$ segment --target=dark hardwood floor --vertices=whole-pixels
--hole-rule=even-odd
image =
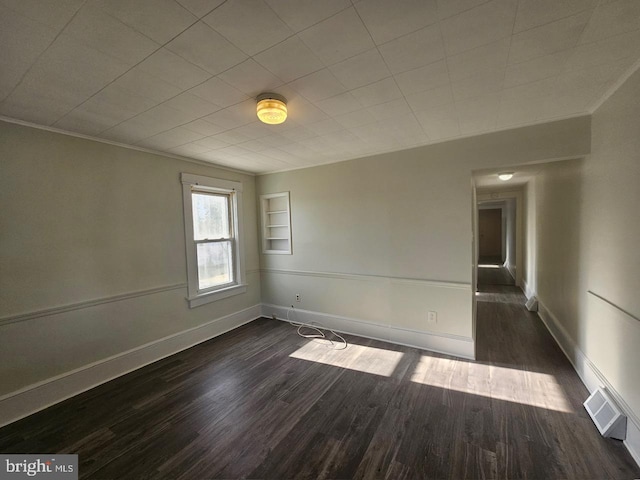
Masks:
[[[291,325],[265,318],[101,386],[6,427],[0,430],[1,453],[79,453],[81,478],[102,479],[332,478],[337,479],[478,479],[634,479],[640,472],[620,442],[602,438],[581,405],[588,393],[536,315],[524,310],[522,293],[512,286],[483,286],[478,295],[478,360],[474,362],[351,336],[347,350],[333,350],[322,342],[300,339]]]
[[[515,281],[514,279],[506,268],[502,266],[502,262],[500,258],[492,257],[480,257],[478,261],[478,284],[489,285],[515,285]]]

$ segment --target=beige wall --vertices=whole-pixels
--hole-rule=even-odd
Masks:
[[[0,317],[5,319],[29,312],[167,286],[185,284],[186,274],[182,197],[179,173],[185,172],[239,181],[244,185],[244,223],[246,264],[249,287],[247,293],[190,310],[185,300],[186,287],[134,298],[8,324],[0,321],[0,395],[255,305],[261,301],[258,262],[255,177],[51,132],[0,122]]]
[[[584,210],[591,213],[585,216],[584,228],[589,238],[586,244],[589,261],[587,272],[591,288],[615,303],[640,316],[640,276],[637,271],[640,266],[640,250],[638,246],[640,235],[640,216],[638,210],[640,200],[640,69],[605,103],[593,114],[592,139],[592,161],[588,163],[585,172],[585,198]]]
[[[518,207],[522,209],[521,205],[517,205],[516,199],[508,199],[506,202],[506,208],[504,213],[505,219],[505,225],[506,231],[505,238],[506,258],[505,265],[513,277],[518,279],[518,285],[521,284],[520,279],[521,275],[517,270],[517,266],[518,256],[521,256],[521,252],[518,252],[518,242],[522,245],[520,237],[523,231],[518,231],[518,223],[522,224],[521,219],[518,217],[523,213],[517,214]],[[520,193],[517,200],[522,201],[522,196]]]
[[[622,396],[635,414],[636,427],[640,428],[640,378],[637,367],[640,363],[640,321],[634,320],[584,291],[589,290],[601,296],[622,309],[640,318],[640,251],[638,247],[640,236],[640,111],[640,71],[636,71],[630,79],[607,101],[593,115],[591,160],[585,165],[582,209],[581,248],[581,260],[584,264],[584,271],[581,277],[581,305],[585,313],[576,338],[584,351]]]
[[[575,119],[491,134],[313,168],[260,176],[257,181],[259,193],[291,191],[293,255],[261,255],[261,266],[269,271],[263,273],[263,302],[279,305],[295,304],[298,308],[368,321],[394,327],[472,338],[472,208],[471,170],[588,154],[590,145],[589,118]],[[438,311],[437,325],[425,323],[428,310]],[[411,288],[397,282],[405,279],[424,281],[411,284]],[[457,282],[461,288],[453,289],[438,282]],[[368,276],[366,278],[346,278],[342,273]],[[301,303],[295,303],[295,293],[304,293]],[[371,277],[383,279],[377,282],[371,281]]]
[[[581,208],[583,192],[583,159],[547,164],[536,178],[535,200],[536,204],[536,238],[534,243],[537,247],[536,271],[537,275],[537,295],[551,311],[565,322],[565,327],[572,338],[577,338],[579,290],[579,272],[588,261],[584,254],[580,229],[585,212]]]
[[[640,72],[636,71],[594,114],[592,120],[592,153],[587,159],[547,165],[527,189],[528,227],[528,252],[535,269],[530,264],[527,273],[528,282],[533,283],[543,307],[558,325],[556,334],[580,371],[584,356],[616,391],[635,422],[636,428],[640,428],[640,376],[637,369],[640,364],[640,300],[640,251],[638,247],[640,235],[640,134]]]
[[[536,228],[536,181],[535,177],[525,185],[523,198],[524,200],[524,214],[523,257],[523,279],[522,284],[523,290],[527,298],[534,296],[537,289],[536,266],[537,261]]]

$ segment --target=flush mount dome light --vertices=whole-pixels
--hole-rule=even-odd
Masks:
[[[512,172],[504,172],[499,174],[498,173],[498,178],[503,181],[507,181],[511,179],[513,177],[514,173]]]
[[[287,112],[286,99],[280,95],[272,93],[265,93],[257,96],[257,116],[263,123],[270,124],[281,124],[287,119]]]

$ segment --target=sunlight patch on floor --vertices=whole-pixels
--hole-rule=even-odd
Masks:
[[[411,378],[413,382],[475,395],[567,413],[575,413],[562,388],[553,375],[490,365],[467,362],[423,355],[416,367]]]
[[[387,377],[391,376],[403,355],[401,352],[354,344],[349,344],[345,350],[336,350],[326,342],[315,341],[311,341],[290,355],[293,358],[321,363],[328,365],[355,370],[366,373],[385,376]]]

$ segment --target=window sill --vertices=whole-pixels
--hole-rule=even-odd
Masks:
[[[247,288],[246,284],[239,285],[236,285],[215,291],[206,293],[191,297],[187,297],[186,299],[189,303],[189,308],[194,308],[209,303],[246,292]]]

